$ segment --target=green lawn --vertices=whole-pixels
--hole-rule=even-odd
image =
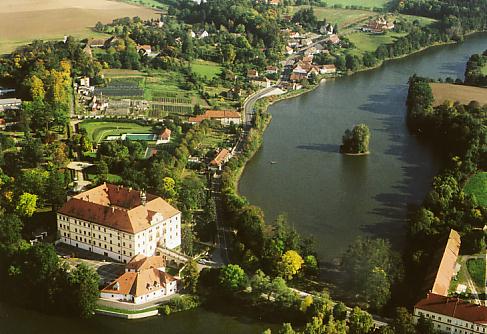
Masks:
[[[191,63],[191,67],[192,71],[199,75],[206,77],[207,79],[211,79],[216,76],[221,72],[221,66],[218,64],[210,61],[206,61],[198,59],[199,60],[196,60]]]
[[[97,305],[96,308],[97,309],[99,310],[112,312],[124,314],[136,314],[143,313],[156,310],[158,309],[158,306],[156,306],[141,310],[127,310],[109,307],[102,305]]]
[[[467,260],[467,267],[471,277],[474,282],[477,286],[483,290],[485,285],[485,279],[486,263],[484,255],[480,258]]]
[[[152,8],[167,10],[167,5],[163,4],[160,2],[156,0],[122,0],[125,2],[132,4],[141,5],[145,7]]]
[[[396,38],[401,37],[406,35],[406,33],[402,33],[388,32],[384,34],[378,35],[371,34],[362,32],[356,32],[351,34],[347,35],[351,42],[355,44],[356,48],[356,53],[363,53],[367,51],[374,52],[380,45],[392,43]]]
[[[146,126],[135,123],[123,122],[96,121],[83,121],[79,126],[87,131],[88,136],[91,138],[94,143],[98,143],[106,137],[110,135],[119,135],[125,133],[151,133],[153,129],[149,126]]]
[[[368,19],[370,17],[374,17],[378,14],[370,11],[362,10],[340,9],[317,7],[313,7],[316,17],[321,20],[325,19],[333,24],[338,24],[340,30],[349,26]],[[290,14],[292,15],[300,9],[302,8],[306,8],[309,6],[290,6]],[[340,33],[344,33],[341,30]]]
[[[388,0],[323,0],[322,2],[326,3],[329,7],[336,6],[344,6],[342,7],[351,6],[357,6],[371,8],[383,8],[387,6],[390,1]]]
[[[471,177],[467,182],[464,189],[465,193],[471,194],[475,196],[480,204],[487,207],[487,172],[481,172]]]

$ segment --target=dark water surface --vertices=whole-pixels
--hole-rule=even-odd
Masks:
[[[427,190],[429,182],[437,170],[439,163],[430,150],[406,132],[404,120],[408,77],[414,73],[432,77],[463,77],[465,63],[469,55],[487,49],[487,35],[474,35],[459,45],[438,47],[404,59],[387,63],[379,69],[328,82],[313,92],[275,105],[270,110],[274,118],[265,135],[263,147],[245,170],[239,189],[252,203],[262,207],[270,220],[280,212],[287,212],[291,221],[299,231],[312,235],[317,239],[320,254],[325,260],[338,256],[357,235],[368,234],[390,237],[397,245],[403,240],[405,219],[408,203],[419,204]],[[233,317],[201,309],[169,316],[130,321],[98,316],[88,321],[48,315],[0,303],[0,334],[36,333],[43,334],[82,334],[187,333],[236,334],[259,333],[272,325],[241,317]],[[346,157],[337,153],[343,131],[359,122],[366,122],[372,130],[371,155],[366,157]],[[277,161],[273,166],[268,162]]]
[[[463,79],[466,61],[470,55],[487,49],[487,34],[479,34],[470,37],[462,44],[436,47],[402,59],[389,62],[378,69],[325,82],[316,90],[297,98],[279,102],[270,108],[273,119],[264,136],[263,146],[246,168],[240,183],[240,192],[253,204],[262,207],[268,221],[273,220],[280,212],[287,212],[290,221],[298,231],[315,237],[319,254],[323,260],[330,260],[340,255],[357,235],[369,235],[389,238],[397,248],[401,247],[405,233],[405,222],[409,206],[420,204],[440,164],[439,160],[430,149],[408,133],[405,123],[407,87],[408,78],[415,73],[433,78],[448,77]],[[370,155],[359,157],[344,156],[337,153],[344,130],[358,123],[367,123],[371,131]]]
[[[154,334],[190,334],[194,333],[209,334],[259,334],[267,328],[276,328],[276,324],[269,324],[242,317],[234,317],[207,311],[202,308],[192,311],[176,313],[166,317],[158,316],[145,319],[127,320],[101,316],[96,316],[87,320],[48,315],[33,311],[9,306],[4,303],[0,303],[0,334],[113,334],[137,334],[141,333]]]

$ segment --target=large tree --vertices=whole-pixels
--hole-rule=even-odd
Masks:
[[[379,239],[363,238],[359,237],[351,244],[342,259],[343,269],[347,272],[351,289],[358,294],[374,308],[380,308],[386,304],[390,297],[390,287],[394,283],[401,277],[402,271],[402,265],[399,257],[391,248],[389,242],[383,239]]]

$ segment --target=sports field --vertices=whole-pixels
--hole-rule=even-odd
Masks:
[[[442,83],[431,83],[431,85],[435,101],[434,102],[434,106],[440,105],[446,101],[459,102],[463,104],[467,104],[473,101],[477,101],[482,105],[487,104],[487,88],[482,88],[463,85],[459,85]]]
[[[156,10],[123,2],[104,0],[1,0],[0,11],[0,53],[10,52],[18,46],[30,43],[33,39],[54,40],[62,40],[64,35],[72,35],[79,38],[95,36],[100,36],[90,29],[99,21],[106,23],[111,22],[114,18],[139,16],[144,19],[160,17]]]
[[[475,196],[479,203],[487,207],[487,172],[481,172],[471,177],[467,182],[464,189],[465,193],[471,194],[475,195]]]
[[[153,129],[149,126],[146,126],[135,123],[123,122],[96,121],[95,121],[85,121],[79,124],[80,128],[84,128],[87,132],[88,136],[91,138],[94,143],[98,143],[108,136],[112,136],[127,133],[151,133]]]

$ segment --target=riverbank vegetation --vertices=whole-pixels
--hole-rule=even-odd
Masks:
[[[470,57],[466,67],[465,76],[465,83],[472,85],[483,86],[487,86],[487,50],[482,54],[475,54]]]
[[[424,273],[428,272],[427,266],[436,248],[436,240],[440,240],[452,228],[460,232],[462,239],[462,253],[467,254],[477,253],[485,249],[485,236],[482,230],[487,220],[487,208],[483,205],[473,196],[465,192],[463,186],[470,176],[487,168],[486,123],[484,116],[487,110],[486,106],[482,106],[477,103],[462,104],[448,101],[438,106],[433,106],[433,96],[429,79],[413,76],[410,80],[409,92],[407,101],[408,111],[407,120],[408,126],[412,132],[434,144],[443,155],[447,161],[445,168],[434,178],[431,191],[427,195],[422,205],[412,217],[409,228],[408,271],[408,277],[414,282],[415,286],[421,287]],[[425,291],[417,291],[420,295]]]

